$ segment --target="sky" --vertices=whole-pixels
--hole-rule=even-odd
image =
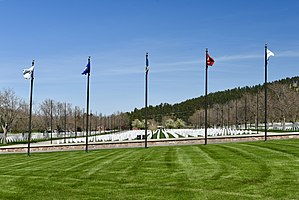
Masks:
[[[33,100],[35,109],[46,99],[70,103],[74,106],[86,108],[86,76],[81,75],[87,63],[88,56],[91,56],[90,99],[90,107],[93,112],[109,115],[118,111],[125,112],[144,107],[145,75],[145,53],[149,51],[149,105],[156,105],[163,103],[173,104],[204,95],[205,49],[208,48],[210,56],[216,61],[209,69],[208,87],[209,93],[239,87],[256,85],[264,82],[264,44],[276,55],[269,59],[268,80],[271,81],[299,75],[299,1],[295,0],[253,0],[249,1],[229,0],[114,0],[0,0],[0,70],[0,89],[13,89],[16,95],[29,102],[30,81],[23,79],[22,70],[30,67],[32,60],[35,59],[34,95]]]

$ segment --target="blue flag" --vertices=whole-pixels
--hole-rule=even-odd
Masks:
[[[88,63],[85,68],[83,72],[82,71],[82,75],[90,74],[90,60],[88,60]]]
[[[150,71],[149,70],[149,63],[148,56],[148,52],[146,52],[146,72]]]
[[[149,66],[148,53],[146,53],[146,66]]]

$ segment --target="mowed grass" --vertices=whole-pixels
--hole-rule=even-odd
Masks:
[[[0,155],[0,199],[108,199],[214,199],[299,199],[299,139],[274,141],[239,143],[185,146],[158,147],[126,149],[99,150],[86,153],[82,151],[45,153],[34,153],[29,157],[23,154]]]

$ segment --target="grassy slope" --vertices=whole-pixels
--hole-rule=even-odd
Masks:
[[[0,155],[0,199],[284,199],[297,199],[299,195],[299,140],[283,140],[277,141],[241,143],[187,146],[165,147],[154,147],[146,149],[122,149],[91,151],[87,155],[84,151],[49,153],[36,153],[29,157],[24,154]]]

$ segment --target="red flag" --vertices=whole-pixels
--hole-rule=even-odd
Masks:
[[[214,62],[215,62],[213,58],[209,56],[208,52],[206,55],[206,62],[208,66],[213,66]]]

